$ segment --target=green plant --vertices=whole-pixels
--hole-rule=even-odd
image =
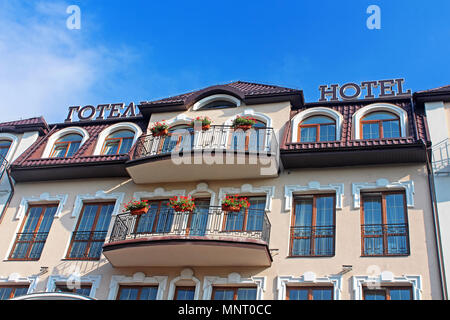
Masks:
[[[239,208],[239,210],[242,208],[246,208],[250,207],[250,204],[247,197],[240,197],[239,195],[235,195],[233,196],[226,196],[224,200],[222,200],[222,208],[225,209],[229,207],[232,208]]]
[[[136,200],[134,199],[125,204],[124,208],[124,212],[136,210],[149,207],[148,200]]]
[[[176,196],[174,197],[169,199],[169,206],[175,210],[173,211],[180,212],[193,212],[195,208],[194,198],[183,196]]]
[[[235,128],[243,126],[245,127],[250,126],[250,127],[254,125],[257,121],[256,119],[249,116],[245,117],[237,116],[233,121],[232,126]]]

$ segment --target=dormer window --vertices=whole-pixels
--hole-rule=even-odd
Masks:
[[[108,136],[105,140],[104,146],[102,152],[103,155],[110,155],[125,154],[129,152],[132,146],[135,133],[129,130],[121,130],[113,133]]]
[[[7,155],[11,146],[12,142],[8,140],[0,140],[0,157],[2,158],[6,158]]]
[[[362,118],[361,123],[361,139],[373,139],[392,138],[396,138],[401,137],[400,126],[400,120],[398,116],[392,113],[383,111],[369,113],[369,114]]]
[[[313,142],[336,141],[336,121],[328,116],[313,116],[306,119],[300,123],[299,128],[298,136],[300,137],[300,142]]]
[[[51,153],[51,158],[59,158],[72,157],[78,150],[81,144],[83,137],[78,134],[68,134],[57,140],[54,144],[53,149]]]
[[[230,108],[234,108],[238,106],[235,103],[227,101],[219,100],[218,101],[214,101],[200,108],[203,110],[208,109],[219,109]]]
[[[225,94],[218,94],[214,95],[208,96],[196,102],[193,106],[193,110],[209,110],[214,109],[233,108],[241,106],[241,100],[233,96]]]

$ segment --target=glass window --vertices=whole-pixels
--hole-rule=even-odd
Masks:
[[[16,235],[16,239],[9,257],[10,260],[39,260],[51,226],[58,206],[56,205],[30,206],[27,212],[19,233]]]
[[[167,136],[161,137],[162,142],[160,142],[162,147],[161,148],[161,153],[169,153],[173,151],[181,152],[182,150],[187,151],[192,149],[194,144],[194,129],[189,125],[178,125],[173,127],[169,128],[169,133]]]
[[[256,300],[257,292],[256,288],[252,288],[240,287],[242,288],[234,287],[215,287],[213,290],[213,297],[212,295],[213,300]]]
[[[157,295],[158,287],[154,286],[120,286],[118,295],[117,299],[120,300],[156,300]]]
[[[195,287],[176,287],[175,300],[194,300],[195,292]]]
[[[202,107],[201,108],[200,110],[205,109],[217,109],[232,108],[237,107],[235,103],[227,101],[222,100],[218,100],[209,103]]]
[[[313,116],[304,120],[299,126],[299,132],[300,142],[313,142],[336,141],[336,124],[334,120],[328,117],[324,116]]]
[[[334,220],[335,210],[335,195],[315,195],[313,196],[305,196],[294,198],[294,212],[291,230],[291,256],[329,256],[334,255],[334,234],[335,224]]]
[[[395,193],[388,193],[367,193],[362,195],[362,205],[363,223],[362,227],[363,249],[363,255],[367,256],[382,255],[409,255],[409,240],[405,198],[405,194],[397,192]]]
[[[53,158],[72,157],[78,150],[80,146],[81,142],[83,138],[80,134],[68,134],[57,140],[54,145],[50,157]]]
[[[364,300],[412,300],[412,287],[383,287],[379,289],[373,289],[365,288],[363,289],[364,295]]]
[[[169,205],[169,200],[162,200],[158,201],[153,201],[149,202],[149,208],[148,212],[137,217],[135,228],[135,233],[139,234],[156,233],[167,233],[171,231],[174,218],[174,211]]]
[[[30,287],[26,286],[0,286],[0,300],[6,300],[21,296],[26,295]]]
[[[125,130],[120,130],[108,136],[108,137],[105,141],[102,153],[104,155],[110,155],[125,154],[129,152],[132,146],[133,141],[135,134],[133,131]]]
[[[287,299],[290,300],[333,300],[333,287],[287,287]]]
[[[394,114],[387,112],[374,112],[369,114],[362,118],[361,123],[362,139],[369,139],[392,138],[396,138],[401,136],[400,131],[400,120],[398,116]]]
[[[5,140],[0,140],[0,159],[2,158],[6,158],[7,155],[11,145],[11,141]]]
[[[231,231],[235,232],[242,231],[262,231],[264,222],[266,199],[266,197],[247,197],[250,204],[249,208],[243,208],[238,212],[225,212],[226,222],[224,231]]]
[[[267,130],[267,124],[257,119],[256,118],[256,123],[253,125],[252,130],[242,131],[244,130],[236,130],[232,132],[231,141],[231,149],[238,151],[250,151],[255,152],[264,150],[266,138]]]
[[[75,286],[74,288],[70,288],[66,285],[62,284],[57,284],[55,288],[55,292],[66,293],[72,293],[89,297],[91,290],[91,285],[87,285]]]

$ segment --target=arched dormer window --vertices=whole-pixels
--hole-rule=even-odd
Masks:
[[[202,99],[195,103],[192,110],[209,110],[214,109],[233,108],[241,106],[241,101],[237,98],[233,96],[225,94],[215,94],[217,95],[212,95]]]
[[[400,137],[400,120],[398,116],[392,113],[383,111],[376,111],[378,112],[373,112],[363,117],[360,123],[361,129],[361,135],[362,139],[371,139],[392,138],[396,138]]]
[[[407,133],[407,113],[404,109],[392,104],[384,103],[378,103],[363,107],[354,113],[353,118],[353,130],[355,139],[372,139],[393,138],[406,137]]]
[[[114,132],[108,136],[105,140],[104,145],[102,151],[102,155],[110,155],[125,154],[129,152],[133,144],[133,141],[135,134],[133,131],[127,130],[120,130]]]
[[[8,153],[10,149],[12,142],[13,141],[5,140],[0,140],[0,161],[1,159],[1,158],[6,159]]]
[[[53,146],[53,149],[50,156],[52,158],[57,158],[72,157],[78,150],[81,144],[83,137],[79,134],[71,133],[73,134],[68,134],[62,137],[55,142]]]
[[[316,115],[318,116],[312,116],[307,118],[300,123],[298,130],[298,135],[300,139],[300,142],[315,142],[336,141],[336,121],[328,116]]]

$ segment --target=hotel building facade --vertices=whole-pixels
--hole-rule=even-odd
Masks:
[[[427,160],[431,144],[425,111],[410,95],[344,101],[305,103],[301,90],[238,81],[155,101],[141,102],[138,106],[121,104],[79,107],[71,107],[65,122],[52,125],[9,165],[16,189],[0,223],[0,298],[12,298],[26,293],[47,292],[71,292],[98,299],[209,300],[213,299],[286,300],[328,299],[341,300],[385,299],[443,300],[441,258]],[[167,204],[175,196],[192,196],[196,206],[192,213],[177,212]],[[223,199],[235,195],[246,197],[251,206],[231,213],[221,206]],[[149,211],[142,215],[132,215],[123,208],[132,199],[149,200]],[[254,118],[254,126],[248,130],[235,128],[236,118]],[[161,121],[169,126],[168,136],[153,135],[150,129]],[[212,120],[209,128],[191,127],[192,120],[205,116]]]

